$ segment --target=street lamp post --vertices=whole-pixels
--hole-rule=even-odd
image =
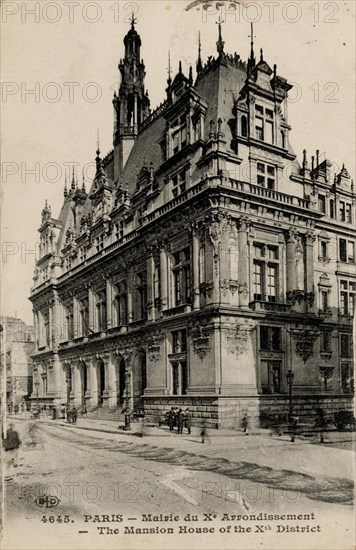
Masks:
[[[288,412],[289,422],[293,421],[292,420],[293,409],[292,390],[294,378],[294,375],[293,370],[289,369],[286,375],[288,387],[289,387],[289,414]]]
[[[124,429],[125,431],[129,431],[131,430],[130,417],[130,413],[129,406],[130,408],[129,401],[129,394],[130,376],[130,372],[126,372],[125,397],[125,402],[126,400],[125,407],[125,424]]]

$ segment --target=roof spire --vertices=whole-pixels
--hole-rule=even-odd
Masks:
[[[85,192],[86,192],[85,184],[84,169],[83,167],[82,174],[82,191]]]
[[[72,169],[72,174],[71,189],[74,190],[75,190],[75,169],[73,164]]]
[[[198,75],[202,72],[203,66],[202,68],[201,51],[201,35],[199,30],[198,45],[198,58],[196,66],[197,73]]]
[[[189,85],[192,86],[193,86],[193,74],[192,65],[190,65],[189,72]]]
[[[251,42],[250,57],[248,61],[249,67],[252,68],[255,66],[255,62],[254,45],[254,39],[255,37],[253,33],[253,23],[251,23],[251,34],[248,36],[251,38]]]
[[[64,197],[67,197],[68,196],[67,181],[67,176],[65,176],[65,182],[64,193]]]
[[[260,62],[263,62],[264,61],[263,56],[263,50],[261,47],[260,52]]]
[[[182,71],[182,63],[180,59],[179,64],[179,72],[181,75]]]
[[[221,19],[219,16],[218,27],[218,40],[216,44],[217,46],[217,50],[219,54],[219,58],[220,57],[223,55],[224,51],[224,46],[225,42],[222,39],[221,27],[222,21],[221,23]]]

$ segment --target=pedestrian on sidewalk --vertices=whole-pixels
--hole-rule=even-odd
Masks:
[[[248,427],[249,423],[248,420],[248,416],[245,414],[243,417],[241,422],[244,434],[247,435],[249,435],[248,431]]]
[[[64,403],[62,403],[60,409],[60,418],[64,420],[65,418],[66,411],[66,407]]]
[[[71,411],[71,420],[73,424],[76,424],[78,415],[78,412],[75,406],[74,406]]]
[[[6,433],[6,437],[3,438],[3,442],[4,450],[9,453],[8,458],[8,465],[10,466],[16,467],[18,466],[17,462],[18,458],[18,450],[21,444],[21,440],[17,431],[13,429],[14,425],[13,423],[10,423]]]
[[[190,410],[189,412],[189,408],[186,408],[184,415],[184,419],[185,427],[187,428],[188,434],[191,434],[191,420],[192,416]]]
[[[169,411],[167,416],[168,424],[170,431],[173,431],[174,428],[175,412],[173,407],[172,406],[170,411]]]
[[[184,418],[184,414],[182,410],[183,409],[179,409],[177,417],[178,433],[179,434],[183,434]]]

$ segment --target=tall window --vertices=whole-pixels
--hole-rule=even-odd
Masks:
[[[320,347],[320,351],[326,353],[330,353],[331,351],[331,333],[329,332],[322,332],[321,335]]]
[[[66,309],[66,314],[67,334],[67,339],[69,340],[73,340],[74,336],[74,330],[73,313],[73,309],[72,305],[69,305]]]
[[[173,254],[173,265],[172,269],[173,277],[173,287],[174,307],[183,304],[187,304],[191,302],[191,277],[190,254],[190,248],[188,247],[181,251]]]
[[[116,323],[117,326],[122,326],[127,324],[127,300],[126,283],[122,282],[116,286],[117,290],[114,305],[115,309]]]
[[[328,311],[329,304],[328,301],[328,295],[329,295],[328,291],[324,290],[322,291],[321,292],[321,301],[320,305],[321,307],[321,311],[326,312]]]
[[[247,119],[247,118],[244,114],[241,118],[241,136],[244,137],[248,137]]]
[[[345,240],[347,239],[339,239],[339,257],[340,261],[350,263],[355,263],[355,241]]]
[[[351,224],[352,222],[352,205],[348,203],[347,203],[345,208],[346,210],[346,222]]]
[[[281,327],[274,327],[262,325],[260,327],[260,349],[266,351],[279,351],[282,349],[281,334]]]
[[[255,244],[254,249],[255,253],[254,266],[254,300],[263,301],[276,302],[278,297],[279,265],[279,260],[278,247],[272,246],[267,246],[259,244]]]
[[[343,362],[342,364],[341,362],[341,375],[342,389],[343,393],[353,393],[354,391],[354,383],[353,368],[351,363],[347,362]]]
[[[281,393],[282,391],[282,383],[281,379],[282,367],[282,362],[279,360],[261,360],[261,380],[262,392],[266,394]]]
[[[330,218],[335,218],[335,200],[331,199],[330,200]]]
[[[182,115],[173,122],[172,127],[172,154],[175,154],[187,145],[187,134],[186,115]]]
[[[273,110],[256,105],[255,110],[255,136],[258,140],[273,144],[274,142],[274,114]]]
[[[97,298],[96,304],[97,316],[97,330],[100,331],[105,330],[107,327],[106,305],[106,295],[104,291],[98,293]]]
[[[324,215],[326,212],[326,201],[325,196],[321,195],[319,195],[318,198],[319,212],[323,213]]]
[[[139,320],[144,319],[146,315],[147,289],[145,273],[138,273],[136,276],[136,315]]]
[[[206,277],[205,270],[205,248],[203,243],[200,247],[199,254],[199,278],[201,283],[205,282],[205,275]]]
[[[186,189],[186,169],[182,170],[177,174],[172,177],[172,193],[174,198],[185,191]]]
[[[346,221],[346,213],[345,202],[341,201],[340,200],[339,207],[339,220],[342,221]]]
[[[274,166],[263,164],[265,163],[257,162],[257,184],[272,190],[275,189],[275,185],[276,175]]]
[[[115,224],[115,238],[116,240],[120,240],[123,236],[124,230],[123,232],[123,228],[124,224],[123,221],[121,221]]]
[[[352,317],[354,313],[355,309],[356,284],[356,282],[344,280],[340,280],[340,311],[342,315],[350,316]]]
[[[154,300],[159,300],[160,296],[160,289],[159,270],[159,266],[155,265],[154,270]]]
[[[95,241],[96,246],[96,250],[97,252],[101,251],[104,247],[104,235],[102,234],[98,236]]]
[[[80,302],[80,307],[81,329],[81,335],[84,337],[88,335],[89,329],[89,313],[88,300],[89,299],[85,298]]]
[[[352,335],[348,333],[340,333],[340,356],[343,357],[351,357],[352,353]]]
[[[281,131],[281,145],[283,149],[286,148],[286,143],[285,132],[283,131]]]

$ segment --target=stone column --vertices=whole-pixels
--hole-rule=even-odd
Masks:
[[[155,310],[154,305],[154,283],[153,279],[154,275],[154,260],[153,255],[151,249],[146,261],[147,279],[147,316],[148,320],[154,320],[154,314]]]
[[[167,309],[168,305],[168,284],[167,261],[167,254],[166,249],[163,243],[160,250],[160,290],[161,306],[161,310]]]
[[[78,300],[76,296],[73,296],[73,338],[75,339],[79,337],[80,336],[79,323],[79,305]]]
[[[287,234],[286,253],[286,264],[287,268],[286,273],[286,287],[287,293],[292,291],[296,289],[295,278],[295,259],[296,261],[295,252],[295,232],[290,230]]]
[[[51,300],[49,303],[49,315],[48,319],[49,325],[48,329],[49,333],[49,347],[52,348],[53,342],[53,308],[52,310],[53,304]]]
[[[240,225],[238,233],[238,271],[239,293],[239,307],[248,308],[250,299],[249,294],[250,285],[249,276],[249,257],[248,234],[249,221],[244,218],[240,218]]]
[[[74,401],[75,406],[81,406],[82,390],[81,375],[80,370],[80,366],[77,362],[72,369],[72,390]]]
[[[133,275],[130,271],[127,275],[127,324],[132,323],[133,319]]]
[[[200,309],[200,291],[199,268],[199,262],[200,246],[199,231],[197,227],[193,227],[192,238],[193,244],[192,249],[193,259],[192,257],[193,265],[193,309]]]
[[[93,408],[98,406],[98,373],[95,360],[92,360],[89,368],[88,385],[90,389],[90,406]]]
[[[60,303],[57,291],[54,291],[53,305],[52,312],[52,344],[53,348],[57,348],[59,343],[62,330],[60,315]]]
[[[88,305],[89,313],[89,327],[91,331],[95,332],[95,314],[94,307],[95,309],[94,296],[93,287],[89,284],[88,291]]]
[[[107,317],[106,319],[107,329],[110,329],[112,326],[112,309],[113,295],[113,291],[112,284],[109,278],[107,276],[106,281],[106,313]]]
[[[317,302],[314,290],[314,244],[317,237],[311,233],[307,233],[305,240],[306,252],[305,256],[306,262],[305,273],[306,285],[305,289],[306,295],[306,301],[309,306],[309,311],[316,311]]]

